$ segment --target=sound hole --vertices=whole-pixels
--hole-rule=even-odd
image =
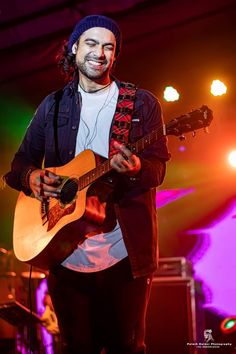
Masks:
[[[78,180],[74,178],[71,178],[66,181],[63,186],[60,195],[60,200],[63,205],[64,203],[64,205],[72,202],[76,196],[76,194],[78,190]]]

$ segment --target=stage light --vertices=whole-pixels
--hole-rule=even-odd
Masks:
[[[178,150],[181,152],[185,152],[186,150],[186,146],[182,145],[180,146],[179,146]]]
[[[236,322],[236,321],[232,319],[228,319],[230,320],[225,323],[225,327],[226,329],[230,329],[234,327]]]
[[[220,327],[223,334],[228,334],[232,333],[236,331],[236,317],[234,316],[226,318],[221,322],[221,323]]]
[[[220,96],[226,93],[227,92],[227,88],[225,84],[222,81],[218,80],[213,80],[211,86],[211,91],[212,95],[216,96]]]
[[[228,161],[231,167],[236,168],[236,150],[234,150],[230,152],[228,156]]]
[[[165,100],[168,102],[173,102],[179,100],[179,96],[180,96],[177,90],[171,86],[167,86],[164,91],[164,95],[163,95]]]

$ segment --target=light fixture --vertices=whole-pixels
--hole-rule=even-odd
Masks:
[[[164,91],[164,95],[163,95],[165,100],[168,102],[173,102],[179,100],[180,95],[177,90],[173,87],[171,86],[167,86]]]
[[[222,81],[218,80],[213,80],[211,86],[211,92],[213,96],[220,96],[226,94],[227,91],[227,87],[226,86]]]

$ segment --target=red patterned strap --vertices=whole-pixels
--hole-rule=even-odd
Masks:
[[[126,145],[128,143],[129,131],[131,124],[131,120],[134,108],[134,104],[135,96],[137,88],[134,84],[123,82],[121,82],[120,86],[118,99],[114,118],[112,128],[110,144],[109,149],[109,159],[118,152],[114,147],[114,142],[117,141],[121,143]]]

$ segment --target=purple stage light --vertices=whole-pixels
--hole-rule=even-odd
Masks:
[[[201,240],[201,246],[196,252],[192,251],[188,258],[193,262],[194,269],[196,278],[200,279],[208,290],[205,306],[213,308],[226,315],[236,314],[236,287],[235,283],[236,269],[236,258],[235,254],[236,246],[236,199],[222,216],[214,221],[213,224],[206,228],[188,231],[187,234],[192,235],[190,234],[198,235]]]

